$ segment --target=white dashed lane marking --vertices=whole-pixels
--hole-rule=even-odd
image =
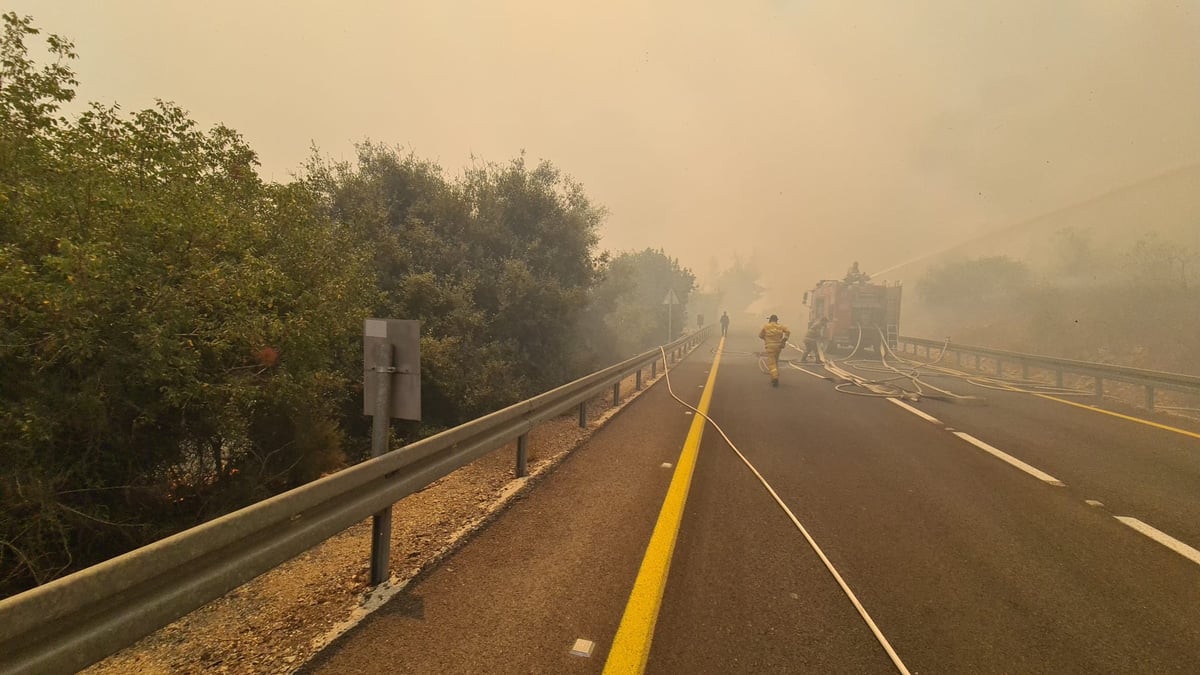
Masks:
[[[1061,487],[1066,486],[1063,482],[1036,468],[964,432],[955,431],[954,435],[1022,471],[1051,485]]]
[[[940,420],[896,398],[888,398],[887,400],[896,405],[934,424],[941,424]]]
[[[1116,519],[1131,528],[1181,555],[1195,563],[1200,565],[1200,551],[1135,518],[1123,516],[1115,516]]]
[[[998,449],[993,446],[966,433],[945,426],[945,430],[965,441],[1022,471],[1050,485],[1061,487],[1066,486],[1062,481]],[[943,423],[936,418],[898,399],[889,397],[887,400],[907,411],[929,422],[940,425]]]
[[[1136,518],[1128,516],[1113,516],[1119,521],[1132,529],[1179,554],[1196,564],[1200,564],[1200,551]],[[1020,470],[1051,485],[1061,487],[1065,485],[1062,481],[970,435],[946,426],[945,430]],[[890,402],[931,423],[942,424],[938,419],[898,399],[888,398]],[[1104,504],[1098,500],[1085,498],[1084,503],[1095,508],[1104,508]]]

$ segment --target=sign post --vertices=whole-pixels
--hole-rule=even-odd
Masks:
[[[364,324],[364,413],[373,416],[371,457],[378,457],[388,452],[391,419],[420,420],[419,321],[367,319]],[[370,585],[376,586],[389,578],[390,537],[391,533],[391,507],[387,506],[372,517],[372,547],[370,561]]]
[[[672,323],[673,309],[673,305],[678,304],[679,301],[673,289],[669,289],[667,294],[663,302],[663,304],[668,306],[668,328],[667,343],[671,342],[673,338]]]

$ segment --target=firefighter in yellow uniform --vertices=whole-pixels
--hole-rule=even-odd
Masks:
[[[786,346],[790,335],[789,329],[778,322],[778,317],[772,314],[760,331],[759,338],[764,341],[767,363],[771,379],[772,386],[778,387],[778,359],[781,352]]]

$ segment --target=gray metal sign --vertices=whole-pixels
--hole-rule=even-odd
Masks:
[[[390,378],[389,410],[391,418],[419,421],[421,417],[420,394],[420,345],[419,340],[420,322],[416,320],[366,319],[364,325],[364,415],[376,415],[380,376]]]

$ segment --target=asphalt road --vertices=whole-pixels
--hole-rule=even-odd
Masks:
[[[754,358],[729,355],[722,364],[710,414],[789,506],[846,581],[910,672],[1195,672],[1200,645],[1200,566],[1112,517],[1134,516],[1199,548],[1200,440],[1022,393],[963,391],[988,396],[987,406],[965,406],[929,400],[913,406],[939,420],[936,424],[886,400],[836,392],[832,382],[787,369],[780,389],[770,389]],[[865,628],[854,631],[825,597],[836,584],[810,551],[796,550],[800,534],[716,435],[706,435],[649,661],[649,672],[895,672],[890,662],[867,662],[864,648],[882,649]],[[1061,487],[1039,480],[954,435],[948,428],[966,433],[1066,483]],[[824,631],[786,603],[799,584],[809,588],[831,629]],[[729,352],[754,350],[754,340],[737,335],[726,344]],[[974,389],[964,383],[940,382],[943,386]]]
[[[961,381],[939,380],[938,385],[988,398],[985,406],[965,406],[929,400],[903,407],[885,399],[842,393],[814,367],[785,369],[778,389],[759,370],[754,336],[735,333],[726,341],[708,412],[806,529],[900,660],[913,673],[1196,672],[1200,655],[1200,560],[1193,561],[1116,517],[1132,518],[1193,548],[1200,548],[1200,438],[1025,394],[979,390]],[[521,502],[445,564],[332,648],[312,669],[324,672],[601,672],[671,478],[663,462],[676,463],[691,419],[659,384],[613,421]],[[651,673],[898,672],[879,640],[792,520],[745,463],[710,427],[703,436],[645,666]],[[712,355],[703,347],[671,374],[676,392],[691,403],[698,401]],[[597,643],[591,658],[573,657],[566,652],[579,636]]]
[[[693,416],[671,399],[662,379],[619,413],[530,492],[438,568],[423,577],[336,642],[302,671],[310,673],[600,673],[622,612]],[[675,389],[694,403],[700,396],[714,345],[711,341],[674,366],[671,376]],[[578,638],[596,643],[591,657],[572,656],[569,652]],[[393,517],[403,518],[401,505]]]

